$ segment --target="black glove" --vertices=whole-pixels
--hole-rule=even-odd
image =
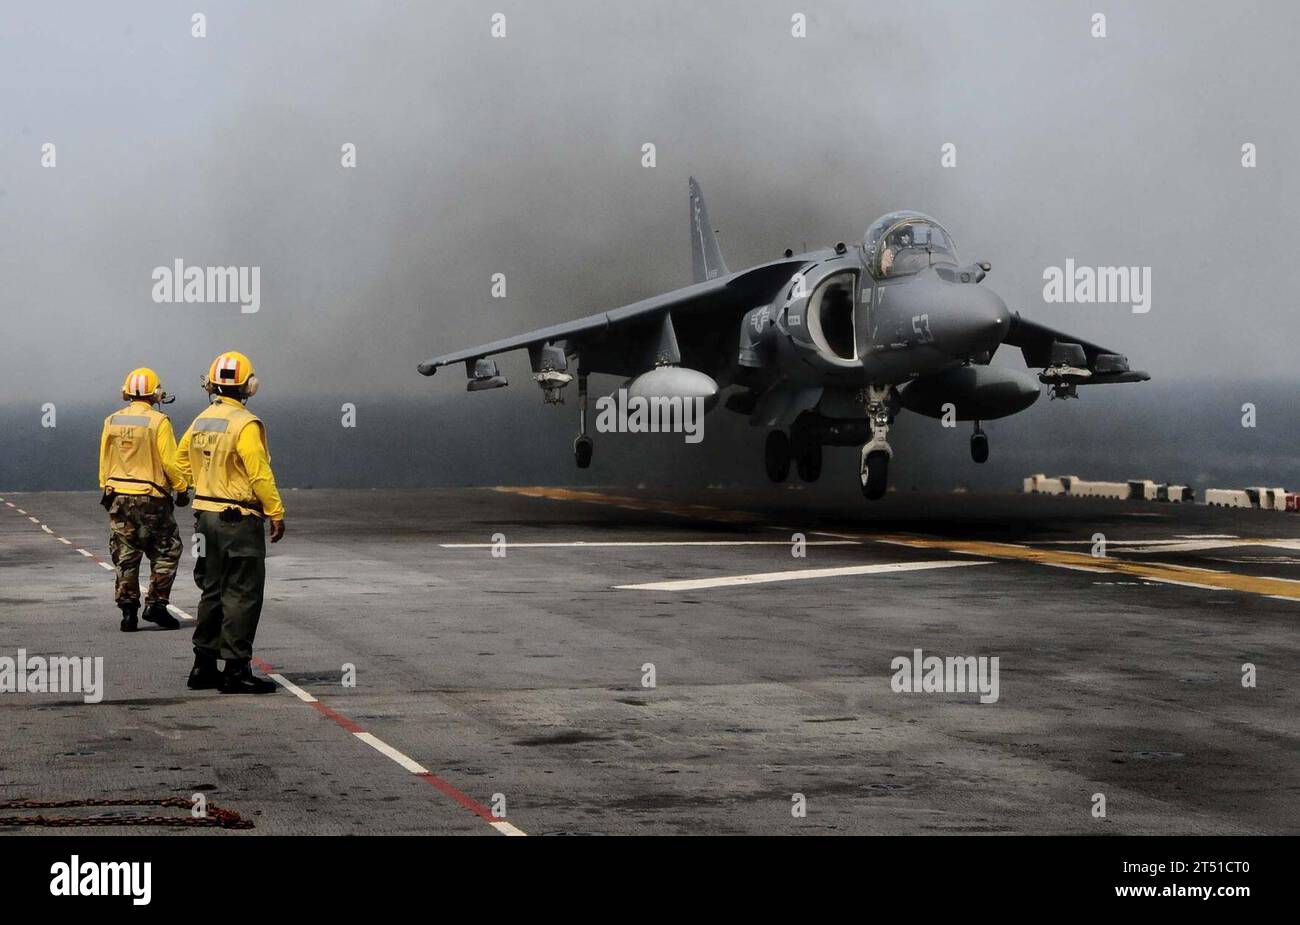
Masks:
[[[177,492],[175,496],[175,507],[185,507],[189,505],[190,499],[189,490],[187,489],[183,491]]]

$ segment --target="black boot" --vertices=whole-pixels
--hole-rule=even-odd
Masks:
[[[139,607],[138,603],[124,603],[119,605],[122,615],[120,626],[121,632],[136,632],[138,624],[137,617]]]
[[[266,694],[276,692],[277,684],[272,680],[255,676],[252,672],[249,661],[228,659],[220,680],[219,688],[222,693],[231,694]]]
[[[196,652],[194,664],[189,674],[187,685],[190,689],[197,690],[217,689],[221,685],[222,675],[217,666],[217,660],[213,656]]]
[[[168,611],[166,603],[155,601],[147,604],[142,615],[144,619],[157,625],[163,629],[170,630],[180,629],[180,622]]]

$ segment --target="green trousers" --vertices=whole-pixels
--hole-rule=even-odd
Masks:
[[[265,539],[262,519],[255,517],[244,517],[232,522],[222,521],[218,512],[196,511],[196,532],[202,536],[201,555],[196,557],[194,576],[201,593],[197,611],[197,623],[192,640],[195,653],[221,659],[249,660],[252,656],[253,644],[263,604],[265,577]]]
[[[138,606],[140,602],[139,575],[142,559],[147,556],[151,565],[146,603],[168,603],[182,551],[182,546],[170,499],[145,495],[119,495],[114,497],[109,508],[111,530],[109,544],[111,558],[116,568],[115,603]]]

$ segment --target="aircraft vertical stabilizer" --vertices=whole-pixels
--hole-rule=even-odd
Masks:
[[[690,222],[693,272],[693,281],[697,283],[706,281],[729,274],[727,269],[714,228],[711,224],[700,186],[695,178],[691,176],[689,183]]]

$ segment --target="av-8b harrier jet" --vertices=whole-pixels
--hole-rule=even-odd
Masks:
[[[1148,374],[1131,370],[1124,355],[1012,314],[999,296],[980,284],[990,270],[989,263],[963,264],[941,224],[917,211],[894,211],[871,223],[862,242],[794,254],[735,273],[727,268],[698,183],[690,178],[689,197],[694,284],[672,292],[477,347],[433,357],[418,367],[425,376],[448,364],[465,362],[470,392],[507,386],[491,355],[527,348],[535,380],[552,404],[577,375],[579,432],[573,448],[578,468],[590,466],[594,445],[587,431],[588,375],[599,372],[629,378],[628,394],[650,398],[701,399],[709,409],[726,390],[725,407],[767,430],[763,461],[769,478],[782,483],[793,464],[805,482],[819,478],[825,446],[861,446],[860,481],[865,497],[878,499],[887,488],[891,428],[900,410],[973,422],[971,456],[979,464],[988,458],[988,441],[980,422],[1023,411],[1040,397],[1039,385],[1025,372],[989,365],[1001,343],[1017,347],[1055,397],[1075,397],[1078,385],[1144,381]]]

